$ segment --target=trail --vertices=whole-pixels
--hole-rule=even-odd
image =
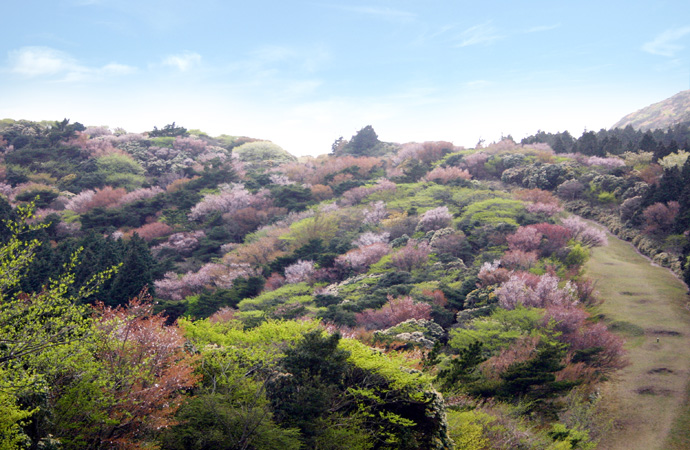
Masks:
[[[687,308],[688,301],[685,285],[666,269],[653,265],[630,244],[608,234],[609,246],[595,249],[586,267],[587,276],[597,281],[597,288],[605,302],[599,309],[612,330],[625,337],[630,365],[621,371],[603,390],[605,398],[611,404],[617,427],[602,440],[598,448],[605,450],[667,450],[690,449],[690,409],[688,401],[688,391],[690,379],[690,312]]]

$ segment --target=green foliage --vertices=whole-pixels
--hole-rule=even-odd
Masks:
[[[459,389],[463,390],[471,388],[471,385],[479,380],[478,366],[488,358],[483,353],[483,343],[476,341],[469,344],[467,347],[460,349],[458,356],[450,360],[450,366],[439,371],[437,377],[444,389],[449,390],[455,390]]]
[[[175,125],[175,121],[171,124],[167,124],[160,131],[155,125],[153,130],[148,132],[149,137],[155,138],[156,137],[165,137],[188,136],[187,129],[183,127],[179,127]]]
[[[275,204],[288,209],[288,211],[304,211],[313,201],[311,190],[297,185],[288,185],[286,186],[275,186],[271,188],[271,194],[274,199]]]
[[[579,243],[575,243],[575,244],[571,246],[569,251],[567,255],[564,260],[564,263],[569,267],[579,267],[585,264],[589,258],[590,254],[590,250]]]
[[[570,429],[560,423],[555,423],[547,433],[554,441],[559,441],[568,443],[570,449],[592,450],[596,448],[596,444],[590,441],[588,432],[576,429]]]
[[[166,430],[161,438],[162,448],[173,450],[204,450],[208,449],[225,450],[232,450],[240,448],[248,448],[258,450],[298,450],[301,446],[298,430],[281,428],[274,422],[271,414],[260,401],[250,402],[242,401],[230,392],[226,393],[208,393],[191,397],[179,410],[176,417],[180,423]]]
[[[162,136],[160,137],[155,137],[151,139],[152,146],[153,145],[159,147],[165,147],[172,148],[175,141],[175,137],[171,136]]]
[[[452,410],[447,412],[448,420],[449,435],[454,441],[456,450],[485,450],[490,448],[491,440],[486,436],[485,429],[496,419],[488,414],[477,410],[461,411],[456,411]]]
[[[373,156],[376,154],[375,149],[380,142],[376,133],[371,125],[367,125],[361,129],[354,135],[352,137],[349,142],[339,148],[336,154],[341,155],[348,154],[360,156]]]
[[[537,328],[543,317],[543,309],[518,307],[513,310],[497,309],[488,317],[480,317],[473,320],[463,328],[451,329],[449,343],[451,347],[458,350],[468,347],[474,342],[481,342],[486,350],[492,353],[508,345],[522,337],[531,335],[538,332]]]
[[[465,230],[468,230],[479,225],[494,224],[501,223],[516,227],[519,227],[518,218],[524,211],[524,205],[521,201],[499,198],[494,198],[474,203],[468,206],[460,218],[460,222]]]
[[[19,450],[26,447],[28,437],[23,433],[22,426],[25,425],[25,420],[33,415],[37,410],[22,410],[17,404],[17,399],[9,393],[4,391],[5,387],[3,385],[0,389],[0,450]],[[0,380],[4,380],[5,376],[0,369]]]
[[[271,165],[275,165],[286,162],[296,161],[296,158],[276,144],[269,141],[257,141],[245,143],[234,148],[232,153],[237,154],[241,161],[256,163],[261,163]]]

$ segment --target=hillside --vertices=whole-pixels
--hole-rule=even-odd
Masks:
[[[0,421],[0,431],[14,440],[6,448],[21,449],[20,442],[71,449],[93,448],[418,449],[592,449],[616,427],[627,426],[612,413],[613,398],[595,395],[626,366],[625,332],[600,314],[607,297],[599,295],[584,269],[595,248],[607,245],[605,233],[568,212],[598,220],[663,265],[690,279],[688,234],[690,227],[690,162],[676,130],[649,135],[629,130],[571,135],[539,133],[518,144],[508,139],[470,150],[445,141],[382,143],[370,125],[348,140],[337,139],[332,154],[297,159],[272,142],[226,136],[213,137],[175,125],[136,134],[106,127],[88,127],[66,120],[53,123],[4,121],[0,130],[0,207],[4,220],[0,233],[0,381],[0,406],[13,413]]]
[[[635,129],[643,131],[659,129],[667,129],[681,123],[690,122],[690,90],[686,90],[660,102],[653,104],[627,115],[613,125],[612,128],[624,128],[629,125]]]

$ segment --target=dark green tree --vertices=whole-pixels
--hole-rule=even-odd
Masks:
[[[112,284],[106,304],[110,306],[122,305],[126,303],[131,299],[137,297],[143,289],[148,288],[149,293],[153,295],[153,273],[155,269],[155,262],[145,241],[135,233],[131,239],[125,244],[123,263],[118,272]]]
[[[339,152],[337,152],[338,155],[349,154],[360,156],[371,156],[374,149],[380,142],[376,133],[371,125],[367,125],[356,133],[347,144],[341,146]]]
[[[280,364],[281,370],[287,376],[278,376],[268,384],[267,392],[273,408],[275,420],[285,427],[295,427],[300,429],[309,448],[313,448],[309,443],[320,431],[319,422],[334,405],[335,400],[344,389],[344,379],[348,365],[347,360],[349,352],[338,348],[340,335],[323,336],[321,331],[317,330],[306,334],[300,343],[287,351]]]

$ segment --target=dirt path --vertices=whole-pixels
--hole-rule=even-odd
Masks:
[[[617,427],[600,444],[599,448],[606,450],[657,450],[690,449],[690,408],[688,404],[688,390],[690,378],[690,312],[687,308],[686,287],[666,269],[651,264],[628,243],[609,234],[609,246],[595,249],[586,267],[588,277],[597,281],[597,288],[606,302],[599,308],[612,329],[627,339],[626,347],[631,365],[622,370],[617,380],[610,383],[603,391],[606,398],[614,405]]]

